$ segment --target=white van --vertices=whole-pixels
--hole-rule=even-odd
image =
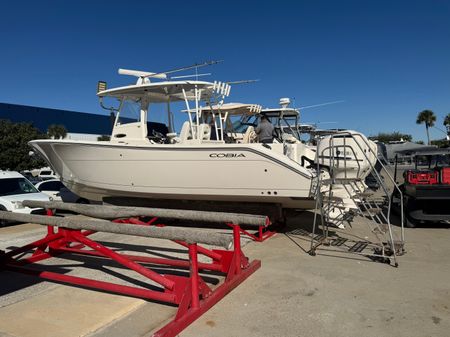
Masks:
[[[27,180],[22,174],[12,171],[0,171],[0,210],[21,213],[42,213],[43,210],[38,208],[32,208],[24,207],[22,203],[25,200],[30,200],[47,201],[52,200],[46,194],[39,192],[39,190],[34,187],[32,183]]]

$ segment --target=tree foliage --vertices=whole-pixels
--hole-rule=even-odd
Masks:
[[[431,141],[431,145],[435,145],[439,147],[440,148],[448,148],[449,146],[449,142],[448,140],[444,138],[445,139],[433,140]]]
[[[369,137],[369,139],[374,140],[378,140],[379,142],[388,143],[394,141],[398,141],[402,140],[407,141],[412,141],[412,136],[409,134],[403,134],[397,131],[390,133],[385,133],[381,132],[374,136]]]
[[[44,161],[39,157],[35,156],[30,156],[31,147],[29,147],[27,143],[32,140],[37,139],[47,138],[47,136],[41,132],[30,123],[13,123],[8,120],[0,120],[0,169],[5,170],[10,170],[19,171],[41,167],[46,165]]]
[[[65,138],[67,134],[67,130],[64,125],[56,124],[51,124],[53,125],[49,125],[47,133],[50,138],[57,139],[61,139]]]
[[[446,115],[444,119],[443,124],[446,128],[447,130],[447,135],[450,136],[450,113]]]
[[[426,127],[430,127],[434,126],[434,122],[436,121],[436,117],[433,111],[429,110],[423,110],[418,114],[416,122],[418,124],[424,124],[425,122]]]
[[[418,124],[425,124],[427,134],[428,144],[429,145],[430,145],[429,128],[434,126],[434,124],[436,120],[436,116],[433,111],[429,110],[423,110],[418,114],[416,122]]]
[[[446,115],[443,122],[443,125],[446,126],[450,125],[450,113]]]

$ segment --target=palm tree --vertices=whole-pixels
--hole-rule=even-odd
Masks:
[[[444,119],[443,124],[446,127],[447,131],[447,135],[449,135],[450,137],[450,112],[449,115],[448,113]]]
[[[64,125],[59,125],[53,124],[49,126],[47,132],[48,136],[54,139],[58,139],[65,138],[67,134],[67,131]]]
[[[416,122],[418,124],[425,124],[427,134],[428,144],[429,145],[430,145],[429,128],[434,126],[434,122],[436,121],[436,117],[433,111],[429,110],[424,110],[418,114]]]

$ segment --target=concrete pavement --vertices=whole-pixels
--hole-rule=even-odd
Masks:
[[[262,260],[262,268],[254,274],[198,320],[181,333],[181,337],[200,336],[359,336],[448,336],[450,325],[450,231],[447,227],[407,229],[407,254],[399,258],[400,268],[395,268],[350,255],[321,252],[313,258],[304,252],[309,248],[309,241],[291,231],[311,224],[311,213],[305,212],[290,218],[288,229],[263,243],[251,243],[243,248],[248,257]],[[24,288],[3,294],[0,298],[0,336],[27,337],[32,332],[33,336],[68,336],[111,337],[126,336],[131,337],[148,336],[174,314],[175,308],[145,301],[44,282],[27,284]],[[106,277],[85,267],[96,265],[94,261],[59,260],[58,268],[66,268],[77,275],[93,275],[110,279],[116,270],[111,266],[105,266],[103,271],[111,271]],[[136,238],[127,238],[120,249],[126,249],[155,246],[156,242],[136,241]],[[8,240],[20,243],[20,235],[12,233],[5,235],[2,228],[0,232],[0,250],[9,245]],[[10,287],[10,273],[0,272],[0,288]],[[168,254],[177,247],[164,241],[157,241],[158,246],[163,243]],[[106,235],[102,240],[113,241],[118,238]],[[361,219],[355,219],[354,227],[361,226]],[[53,295],[53,302],[48,298],[48,291]],[[14,277],[21,282],[25,276]]]

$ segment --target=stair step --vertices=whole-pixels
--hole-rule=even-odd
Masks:
[[[350,252],[354,252],[359,253],[363,251],[368,245],[368,242],[363,241],[359,241],[354,244],[356,245],[354,245],[347,250]]]
[[[361,181],[361,179],[349,178],[336,178],[334,179],[325,179],[321,180],[321,184],[325,185],[329,185],[336,184],[343,185],[348,184],[352,182]]]
[[[370,208],[366,209],[363,209],[361,210],[363,214],[366,213],[368,215],[376,215],[381,213],[384,211],[380,208]]]
[[[359,197],[366,198],[372,196],[373,196],[373,192],[361,192],[363,193],[358,193],[357,196]]]
[[[322,200],[325,201],[338,201],[342,202],[342,197],[337,197],[333,196],[329,197],[328,194],[328,192],[325,192],[326,195],[323,195]]]
[[[388,204],[388,200],[387,200],[384,198],[364,198],[363,201],[369,203],[371,203],[379,205],[384,205]]]

